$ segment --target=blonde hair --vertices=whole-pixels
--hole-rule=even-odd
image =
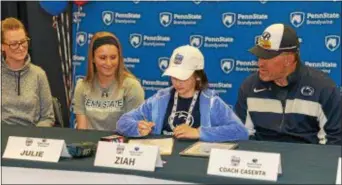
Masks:
[[[128,70],[124,64],[122,52],[122,47],[120,43],[118,38],[113,34],[109,32],[98,32],[92,37],[88,50],[88,65],[87,74],[85,80],[87,82],[90,84],[93,84],[94,78],[96,72],[96,68],[94,62],[94,55],[93,48],[95,40],[96,40],[103,37],[109,37],[107,36],[114,38],[118,44],[117,46],[118,52],[118,57],[119,63],[117,68],[115,72],[115,79],[118,83],[118,87],[121,88],[124,80],[127,77],[135,78],[135,76]]]
[[[3,43],[5,36],[4,36],[6,31],[9,31],[23,29],[26,35],[27,35],[26,30],[22,22],[19,20],[15,18],[11,17],[10,17],[8,18],[7,18],[1,21],[1,38],[2,38],[1,42]]]

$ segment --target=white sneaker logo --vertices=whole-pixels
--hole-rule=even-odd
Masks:
[[[253,92],[254,90],[254,93],[257,93],[267,90],[267,88],[258,89],[254,88]]]

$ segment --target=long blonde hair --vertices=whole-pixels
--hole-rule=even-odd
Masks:
[[[88,65],[87,74],[85,80],[87,82],[90,84],[93,84],[94,78],[96,72],[96,68],[94,62],[93,47],[95,39],[96,40],[103,37],[109,37],[107,36],[114,38],[118,44],[117,47],[118,47],[119,63],[117,68],[115,72],[115,79],[118,83],[118,87],[121,88],[124,80],[127,77],[135,78],[135,76],[128,70],[124,64],[124,62],[122,52],[122,47],[120,43],[118,38],[113,34],[109,32],[98,32],[92,37],[88,50]]]

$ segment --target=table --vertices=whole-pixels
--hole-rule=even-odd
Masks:
[[[171,156],[161,156],[167,162],[163,168],[156,168],[155,172],[149,172],[133,170],[127,170],[93,166],[94,161],[94,157],[78,159],[61,158],[58,163],[51,163],[19,160],[7,159],[2,159],[2,165],[9,167],[40,168],[39,169],[65,170],[85,172],[108,173],[130,175],[175,181],[198,183],[219,183],[248,184],[271,183],[273,182],[242,179],[207,175],[208,158],[189,157],[181,156],[178,153],[190,145],[195,142],[186,140],[183,141],[175,140],[173,152]],[[334,184],[336,179],[336,172],[338,159],[341,155],[341,146],[304,144],[273,142],[251,141],[240,141],[238,150],[258,151],[281,153],[282,168],[283,174],[279,176],[276,183],[285,184],[295,184],[299,183],[312,184]],[[44,137],[54,139],[63,139],[68,143],[89,141],[93,142],[97,142],[100,137],[111,135],[113,133],[106,131],[78,130],[67,128],[41,128],[13,126],[2,124],[1,141],[2,156],[9,136]]]

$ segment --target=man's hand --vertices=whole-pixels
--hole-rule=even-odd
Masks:
[[[138,122],[138,129],[140,136],[145,136],[149,134],[150,132],[151,134],[152,128],[153,127],[156,125],[152,122],[149,122],[142,120]]]
[[[200,137],[199,127],[197,130],[197,128],[193,128],[186,124],[182,124],[180,125],[175,128],[174,127],[173,133],[174,131],[174,136],[179,139],[180,138],[197,139]]]

